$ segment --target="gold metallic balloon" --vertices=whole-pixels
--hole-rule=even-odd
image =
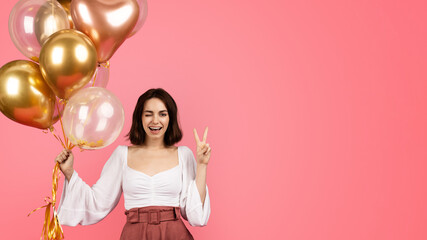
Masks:
[[[74,28],[74,24],[71,16],[70,9],[71,0],[57,0],[62,6],[65,11],[66,11],[68,20],[70,25],[70,28]]]
[[[133,29],[137,22],[139,14],[139,6],[136,0],[72,0],[70,9],[74,24],[76,29],[84,33],[91,38],[96,47],[98,55],[98,62],[102,63],[108,61],[115,52],[126,39]]]
[[[45,82],[37,64],[33,62],[24,60],[17,60],[8,63],[0,68],[0,111],[10,119],[21,124],[37,128],[44,129],[50,127],[53,123],[52,117],[54,112],[55,96],[53,92]]]
[[[40,6],[39,10],[38,10],[34,20],[34,31],[37,39],[42,47],[49,36],[58,31],[64,29],[69,29],[70,27],[67,15],[65,11],[58,2],[54,1],[48,1]]]
[[[47,83],[53,91],[55,95],[62,99],[68,99],[73,93],[75,91],[85,86],[91,79],[97,67],[97,55],[95,47],[89,38],[79,31],[72,29],[65,29],[57,32],[50,37],[42,47],[39,60],[41,72]]]

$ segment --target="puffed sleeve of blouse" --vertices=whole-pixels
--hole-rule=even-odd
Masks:
[[[206,185],[206,195],[204,204],[202,204],[199,192],[195,182],[196,172],[196,168],[197,164],[195,160],[194,156],[191,150],[187,147],[183,146],[182,154],[183,164],[183,186],[180,198],[180,202],[181,214],[184,219],[188,220],[189,224],[193,226],[204,226],[207,224],[210,214],[210,202],[209,193]]]
[[[104,166],[98,181],[91,187],[84,182],[78,175],[75,170],[69,182],[65,179],[60,203],[58,207],[58,215],[60,223],[67,226],[76,226],[77,224],[86,225],[94,224],[100,221],[108,215],[116,206],[120,199],[122,191],[122,178],[124,159],[125,155],[123,151],[127,151],[126,146],[119,146],[114,151]]]

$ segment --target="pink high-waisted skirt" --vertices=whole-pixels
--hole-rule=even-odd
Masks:
[[[193,237],[184,224],[181,218],[179,207],[149,206],[151,207],[134,208],[124,212],[128,218],[121,234],[120,240],[193,240]]]

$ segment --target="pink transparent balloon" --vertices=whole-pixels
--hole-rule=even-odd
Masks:
[[[109,66],[109,62],[105,62],[107,63],[99,63],[95,72],[95,73],[92,78],[84,87],[84,88],[93,87],[101,87],[105,88],[107,86],[109,79],[110,71]]]
[[[75,93],[68,101],[65,107],[62,118],[65,134],[72,143],[77,146],[84,149],[99,149],[107,146],[116,140],[122,130],[124,122],[124,112],[123,107],[118,98],[109,91],[104,88],[98,87],[89,87],[91,88],[82,89]]]
[[[132,36],[141,29],[145,22],[148,14],[148,9],[147,0],[137,0],[137,2],[139,5],[139,15],[138,20],[134,28],[130,34],[129,34],[128,38]]]
[[[70,28],[65,10],[62,7],[57,1],[47,0],[20,0],[13,8],[10,14],[8,24],[10,36],[17,49],[27,57],[35,61],[38,61],[39,56],[42,45],[48,36],[59,30]]]

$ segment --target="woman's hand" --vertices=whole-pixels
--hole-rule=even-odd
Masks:
[[[207,165],[209,161],[211,152],[211,149],[208,143],[206,143],[208,130],[208,127],[206,127],[204,132],[203,139],[201,142],[200,140],[196,129],[193,129],[195,139],[197,146],[197,153],[196,151],[197,162],[198,164],[202,164]]]
[[[64,149],[55,159],[56,160],[54,161],[59,163],[59,166],[64,175],[67,179],[69,181],[74,171],[73,166],[74,157],[71,150]]]

